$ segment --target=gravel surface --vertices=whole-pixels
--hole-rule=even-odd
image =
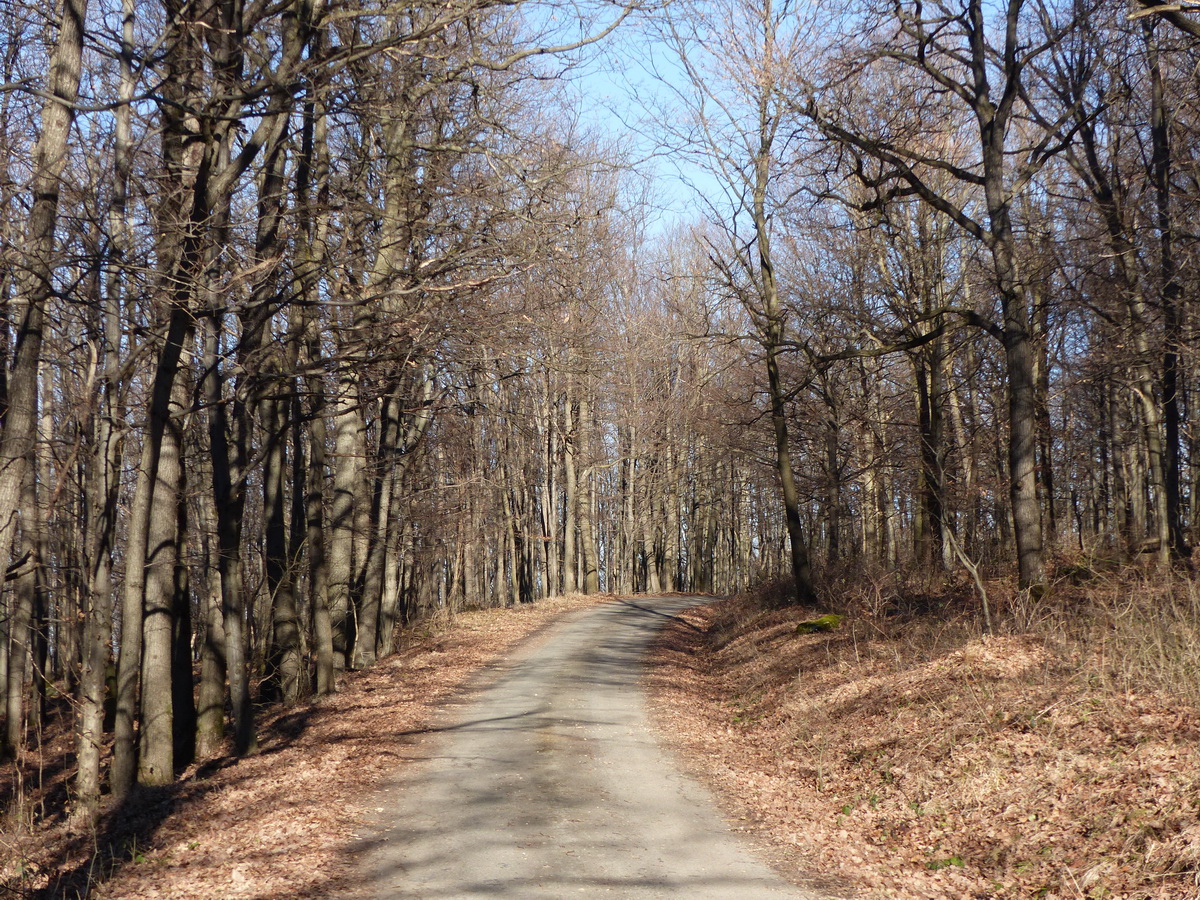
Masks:
[[[639,680],[642,657],[649,642],[674,613],[702,601],[692,597],[618,601],[569,620],[495,670],[495,679],[473,697],[460,701],[423,747],[427,759],[398,778],[381,796],[374,830],[357,849],[364,876],[375,896],[391,898],[562,898],[570,896],[752,900],[813,898],[777,876],[727,827],[708,792],[682,773],[649,732]]]

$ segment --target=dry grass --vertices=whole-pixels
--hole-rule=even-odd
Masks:
[[[1094,669],[1108,676],[1115,690],[1134,690],[1149,686],[1174,694],[1196,706],[1200,704],[1200,587],[1195,580],[1174,580],[1165,583],[1149,581],[1113,585],[1091,592],[1097,609],[1090,628],[1077,642],[1095,657]]]
[[[744,597],[703,611],[693,619],[707,634],[676,628],[661,649],[662,666],[654,680],[668,728],[744,816],[756,818],[777,844],[795,849],[807,870],[841,875],[873,898],[1165,898],[1193,900],[1200,896],[1200,722],[1196,660],[1200,650],[1195,583],[1137,578],[1060,582],[1051,596],[1033,604],[999,582],[988,586],[997,606],[997,635],[983,637],[970,584],[908,584],[891,576],[842,581],[839,595],[847,620],[829,634],[797,635],[795,625],[814,611],[777,609]]]

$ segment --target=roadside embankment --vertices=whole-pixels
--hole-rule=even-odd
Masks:
[[[973,619],[952,613],[953,605],[922,604],[920,609],[845,607],[846,617],[834,630],[798,633],[819,611],[772,607],[745,596],[687,612],[660,640],[650,681],[661,728],[695,770],[711,779],[733,815],[769,840],[796,871],[845,877],[871,898],[1152,898],[1192,900],[1200,896],[1200,719],[1187,684],[1170,689],[1146,646],[1134,648],[1094,595],[1086,611],[1075,596],[1073,627],[1044,614],[1020,629],[1013,610],[1001,610],[999,634],[984,637]]]

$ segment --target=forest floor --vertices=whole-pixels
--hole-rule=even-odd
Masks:
[[[219,757],[193,766],[171,787],[138,790],[123,807],[108,809],[95,828],[75,828],[66,816],[72,752],[69,719],[48,730],[20,773],[12,762],[0,767],[0,897],[117,900],[248,898],[271,900],[344,896],[354,865],[349,853],[377,789],[407,757],[444,702],[466,688],[474,674],[565,614],[612,599],[575,596],[516,608],[465,612],[443,621],[425,623],[405,634],[401,651],[370,669],[347,675],[337,694],[297,706],[263,709],[259,722],[260,752],[248,758]]]
[[[797,634],[797,624],[816,615],[812,609],[773,609],[747,597],[690,610],[659,639],[649,681],[663,739],[674,745],[694,773],[709,781],[743,829],[769,840],[795,872],[839,876],[868,898],[1047,898],[1200,899],[1200,718],[1195,703],[1179,692],[1141,686],[1106,655],[1124,648],[1070,640],[1063,629],[1046,626],[983,638],[977,623],[949,617],[945,608],[884,616],[850,615],[834,632]],[[1191,639],[1196,637],[1195,590],[1191,590]],[[1190,689],[1200,688],[1200,671],[1192,667]]]
[[[683,613],[686,623],[668,629],[657,646],[648,678],[659,732],[695,774],[708,781],[740,828],[774,844],[776,861],[803,880],[818,874],[855,887],[862,898],[1108,898],[1190,900],[1200,897],[1200,714],[1193,699],[1122,676],[1104,646],[1074,644],[1052,626],[982,638],[976,623],[948,616],[945,607],[883,615],[853,614],[830,633],[797,634],[796,626],[814,611],[769,609],[744,597]],[[247,759],[222,757],[193,766],[172,787],[138,791],[124,807],[109,809],[94,830],[69,825],[70,727],[47,728],[38,759],[0,767],[0,897],[255,899],[351,896],[355,847],[380,785],[410,757],[443,704],[471,684],[472,675],[565,614],[612,598],[573,598],[510,610],[471,612],[409,632],[401,652],[369,670],[348,675],[338,694],[296,707],[263,709],[260,719],[261,752]]]

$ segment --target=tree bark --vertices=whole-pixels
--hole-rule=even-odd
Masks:
[[[217,752],[224,738],[226,681],[225,640],[220,582],[214,544],[216,540],[216,516],[211,492],[204,492],[199,499],[201,518],[199,526],[201,549],[207,575],[200,607],[202,612],[201,635],[201,678],[198,695],[196,733],[196,752],[200,758],[209,758]],[[211,464],[202,461],[200,467],[201,478],[211,481]]]
[[[271,598],[272,624],[271,676],[281,699],[290,705],[299,698],[301,677],[300,632],[285,519],[285,490],[287,471],[285,444],[288,424],[283,399],[269,394],[260,401],[261,418],[267,433],[267,445],[263,475],[264,509],[267,519],[264,544],[265,554],[264,564],[268,593]]]
[[[579,590],[576,542],[578,521],[577,514],[579,499],[577,464],[579,436],[575,403],[569,391],[562,399],[564,421],[562,458],[564,491],[563,518],[562,590],[564,594],[572,594]]]
[[[329,173],[326,120],[323,95],[310,84],[303,112],[301,153],[297,163],[297,226],[294,288],[299,304],[300,358],[305,372],[304,383],[308,401],[303,405],[307,422],[308,456],[304,489],[305,533],[304,543],[308,562],[308,604],[311,611],[316,665],[316,691],[321,697],[335,692],[335,667],[332,620],[329,603],[328,567],[325,540],[326,408],[321,325],[317,314],[320,274],[326,253],[328,216],[317,211],[328,209]],[[314,37],[314,46],[320,50],[321,36]]]
[[[1153,25],[1146,21],[1144,29],[1151,82],[1151,152],[1150,173],[1155,195],[1156,220],[1159,242],[1159,268],[1164,329],[1161,376],[1163,429],[1162,468],[1163,501],[1161,505],[1165,523],[1159,528],[1161,541],[1167,545],[1159,555],[1184,559],[1189,553],[1181,519],[1180,444],[1181,405],[1180,400],[1181,365],[1180,353],[1182,328],[1180,311],[1183,289],[1178,278],[1175,254],[1175,235],[1171,212],[1172,153],[1170,135],[1170,119]]]
[[[538,408],[538,429],[541,440],[542,464],[542,480],[540,486],[540,509],[545,561],[546,594],[552,596],[562,592],[562,583],[557,508],[557,486],[558,434],[553,413],[553,401],[550,380],[548,372],[542,383],[544,393]]]
[[[41,129],[33,149],[32,198],[22,253],[22,264],[16,276],[16,310],[20,316],[8,379],[0,447],[0,559],[5,566],[10,561],[18,525],[19,498],[23,489],[26,467],[36,439],[39,367],[47,302],[54,295],[55,239],[61,182],[68,155],[68,143],[81,76],[83,39],[88,6],[87,0],[65,0],[57,38],[50,57],[46,99],[41,114]]]
[[[348,370],[339,375],[337,392],[333,405],[333,414],[335,435],[333,493],[330,504],[330,541],[327,565],[329,574],[329,605],[332,629],[334,668],[339,671],[344,671],[350,661],[349,655],[355,636],[353,615],[354,559],[357,494],[362,482],[360,470],[363,461],[358,457],[359,435],[364,428],[358,396],[358,379]]]
[[[187,470],[183,460],[187,444],[182,438],[191,414],[186,408],[190,401],[190,374],[177,385],[176,407],[180,416],[180,477],[176,495],[176,521],[173,581],[173,620],[171,668],[173,744],[174,767],[180,772],[195,760],[197,722],[197,710],[192,660],[193,627],[190,574],[187,558],[187,548],[190,530],[188,500]]]
[[[595,594],[600,592],[599,561],[593,510],[595,499],[595,491],[593,466],[587,464],[581,472],[582,488],[577,492],[580,554],[582,577],[581,590],[586,594]],[[577,430],[579,445],[586,453],[590,451],[591,411],[586,389],[579,398]]]
[[[105,717],[105,690],[111,655],[113,599],[113,557],[116,541],[123,438],[118,425],[125,415],[120,398],[120,369],[121,313],[127,256],[131,249],[133,230],[127,207],[132,161],[132,103],[135,86],[133,70],[135,0],[122,0],[119,101],[115,114],[113,194],[109,212],[110,243],[106,265],[107,288],[97,327],[99,411],[94,427],[94,446],[88,504],[93,514],[87,549],[87,573],[78,729],[76,790],[81,817],[95,819],[101,795],[101,754]]]
[[[170,392],[174,395],[166,406],[152,409],[151,429],[160,433],[146,528],[142,625],[143,630],[138,775],[139,783],[154,785],[169,784],[175,777],[175,741],[173,674],[173,658],[176,618],[176,568],[179,562],[178,527],[179,500],[183,474],[181,409],[177,406],[183,386],[182,370],[177,367]]]
[[[22,561],[13,587],[12,616],[9,633],[10,647],[8,658],[6,712],[6,730],[0,751],[10,754],[19,753],[24,746],[28,720],[32,708],[28,703],[30,697],[31,677],[38,677],[34,663],[35,623],[37,616],[38,569],[39,565],[37,541],[37,496],[34,466],[32,462],[25,469],[21,501],[22,511],[20,540],[22,552]]]

